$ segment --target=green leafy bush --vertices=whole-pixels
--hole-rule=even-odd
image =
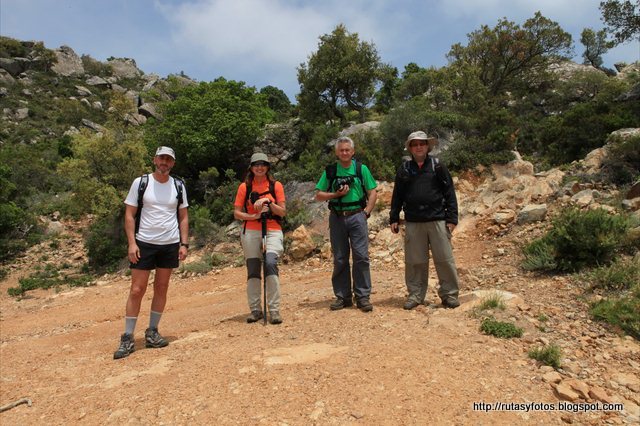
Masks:
[[[585,267],[607,264],[613,260],[616,251],[623,243],[628,227],[627,217],[612,215],[603,209],[598,209],[583,211],[573,208],[565,211],[553,221],[552,228],[545,236],[524,247],[525,260],[523,267],[533,270],[543,270],[578,271]]]
[[[603,173],[608,181],[619,185],[630,184],[634,183],[640,175],[640,135],[632,137],[624,138],[619,137],[609,141],[609,153],[603,162]]]
[[[585,274],[582,278],[588,282],[591,290],[601,289],[609,291],[630,290],[635,284],[640,283],[640,264],[632,259],[623,260],[619,259],[608,266],[596,268]]]
[[[85,247],[87,251],[88,262],[91,267],[99,271],[104,270],[124,260],[127,254],[127,243],[124,231],[124,209],[121,209],[113,215],[97,218],[89,227],[85,240]]]
[[[72,287],[77,286],[86,286],[91,277],[87,275],[76,277],[70,277],[62,275],[58,268],[48,263],[44,268],[38,265],[35,272],[28,277],[19,279],[19,287],[12,287],[8,289],[8,294],[15,297],[24,295],[28,291],[40,288],[45,289],[56,287],[65,284]]]
[[[558,266],[555,259],[554,248],[547,237],[543,237],[534,240],[523,248],[524,259],[522,266],[525,270],[534,271],[554,271]]]
[[[223,183],[214,190],[206,193],[204,202],[209,212],[209,217],[212,222],[221,226],[227,226],[234,218],[234,207],[233,205],[240,182],[235,177],[235,172],[229,168],[225,173],[225,179]]]
[[[637,281],[631,294],[615,297],[603,299],[595,303],[591,306],[590,313],[594,319],[608,323],[619,328],[636,339],[640,340],[640,285]]]
[[[480,330],[484,333],[488,335],[492,335],[496,337],[503,338],[508,338],[521,337],[523,334],[523,329],[518,327],[511,323],[498,321],[493,318],[484,318],[481,323]]]
[[[529,351],[528,354],[529,357],[538,361],[545,365],[551,366],[555,368],[560,368],[561,364],[561,350],[559,346],[555,344],[551,344],[543,347],[534,348]]]
[[[310,214],[303,200],[298,199],[287,203],[287,214],[283,223],[283,231],[286,232],[293,231],[301,225],[308,225],[312,219]]]
[[[194,242],[196,247],[203,247],[208,244],[214,244],[224,240],[224,230],[217,224],[212,221],[210,213],[206,207],[201,206],[197,206],[191,210],[189,215],[190,227],[191,232],[194,237]]]

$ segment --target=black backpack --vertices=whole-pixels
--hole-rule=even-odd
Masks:
[[[339,200],[341,199],[329,200],[328,205],[329,209],[334,209],[337,207],[345,207],[357,205],[364,209],[367,204],[367,192],[364,183],[362,171],[362,163],[356,160],[355,161],[356,177],[359,179],[363,193],[363,197],[357,201],[344,203]],[[337,163],[333,163],[325,167],[325,172],[328,182],[328,189],[330,192],[334,182],[337,178]]]
[[[446,190],[448,184],[448,180],[445,174],[441,163],[438,158],[430,156],[428,158],[432,166],[432,169],[437,178],[437,180],[441,186],[442,190]],[[404,160],[401,167],[400,174],[401,178],[407,181],[414,179],[417,175],[416,171],[411,170],[410,164],[412,160]]]
[[[135,233],[137,233],[139,229],[141,215],[141,211],[143,206],[143,197],[147,187],[148,186],[149,174],[145,174],[141,176],[138,189],[138,206],[135,218]],[[184,181],[179,177],[169,176],[173,178],[174,185],[176,189],[178,202],[176,213],[177,221],[179,217],[178,214],[178,210],[183,202],[183,191]]]

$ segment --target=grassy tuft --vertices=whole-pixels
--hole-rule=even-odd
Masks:
[[[555,344],[551,344],[546,346],[537,348],[531,349],[528,354],[530,358],[534,359],[546,365],[551,366],[557,369],[561,366],[561,350],[559,346]]]

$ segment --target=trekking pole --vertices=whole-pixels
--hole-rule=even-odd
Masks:
[[[267,219],[268,213],[261,213],[262,236],[262,240],[263,270],[263,325],[267,325],[267,279],[266,275],[267,271],[266,264],[267,238]]]

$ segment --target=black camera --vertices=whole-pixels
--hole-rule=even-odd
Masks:
[[[342,177],[337,177],[335,181],[335,185],[339,192],[346,185],[352,186],[350,185],[352,185],[354,181],[354,177],[352,176],[345,176],[347,177],[340,176]]]

